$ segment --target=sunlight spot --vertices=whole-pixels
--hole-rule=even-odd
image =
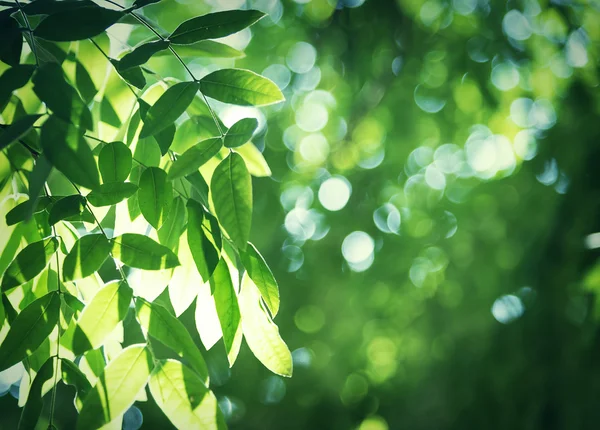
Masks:
[[[588,55],[586,46],[588,42],[588,38],[583,29],[579,29],[579,30],[572,32],[568,38],[565,48],[566,59],[568,64],[573,67],[584,67],[588,62]]]
[[[401,218],[400,213],[394,205],[390,203],[386,203],[374,211],[373,215],[373,219],[376,226],[379,230],[385,233],[389,233],[398,234],[400,229],[401,222]]]
[[[446,104],[446,101],[440,97],[432,90],[428,89],[422,85],[417,85],[414,91],[414,98],[415,102],[419,108],[428,113],[436,113],[442,110]]]
[[[143,415],[139,408],[132,406],[125,413],[123,417],[123,421],[122,426],[123,430],[137,430],[142,427],[143,421]]]
[[[530,160],[534,158],[537,153],[537,141],[535,137],[535,132],[532,130],[522,130],[517,133],[514,139],[513,148],[517,156],[524,160]]]
[[[316,224],[312,218],[309,210],[301,207],[296,207],[287,214],[285,218],[285,226],[288,232],[300,240],[309,240],[316,231]]]
[[[531,113],[534,103],[532,99],[528,98],[519,98],[514,100],[511,104],[510,109],[510,116],[512,121],[517,125],[524,128],[533,126],[533,119]]]
[[[289,84],[291,80],[291,73],[289,69],[285,66],[281,64],[272,64],[262,71],[262,75],[270,79],[283,91]]]
[[[24,365],[20,362],[1,372],[0,373],[0,397],[8,393],[12,385],[17,385],[20,381],[25,371]]]
[[[261,384],[260,395],[261,402],[264,404],[276,404],[280,402],[284,397],[286,393],[286,387],[285,383],[282,378],[274,375],[271,375],[264,380]]]
[[[325,209],[332,211],[338,211],[345,207],[351,195],[351,185],[347,179],[341,176],[337,176],[326,179],[320,186],[318,194],[319,200]]]
[[[309,305],[301,308],[294,314],[294,321],[299,330],[309,334],[315,333],[321,330],[325,323],[325,314],[321,309],[315,306]]]
[[[311,91],[315,89],[319,83],[321,79],[321,69],[317,66],[315,66],[306,73],[296,75],[294,79],[293,86],[295,91]]]
[[[345,238],[342,244],[342,253],[347,262],[349,263],[358,265],[372,258],[374,254],[374,241],[372,237],[366,233],[361,231],[354,231]]]
[[[287,66],[294,72],[301,74],[307,72],[312,69],[316,61],[317,51],[311,44],[304,42],[298,42],[289,49],[286,59]]]
[[[492,82],[496,88],[502,91],[507,91],[512,89],[518,85],[519,81],[519,73],[516,67],[509,63],[500,63],[495,66],[492,70],[491,77]]]
[[[452,5],[455,11],[459,14],[465,16],[471,14],[476,8],[477,4],[477,0],[452,0]]]
[[[533,105],[530,116],[532,121],[538,129],[546,130],[551,128],[555,124],[557,119],[555,111],[550,101],[543,99],[537,99]]]
[[[536,175],[537,180],[544,185],[549,186],[553,184],[557,181],[559,173],[558,167],[557,163],[555,159],[551,159],[544,162],[544,169],[541,173]]]
[[[531,28],[527,19],[522,13],[518,11],[513,9],[506,13],[503,19],[502,26],[505,33],[506,34],[513,39],[521,41],[526,40],[531,36],[532,32]]]
[[[491,311],[495,319],[502,324],[507,324],[517,319],[523,315],[525,309],[521,299],[514,295],[504,295],[497,299],[493,304]]]
[[[358,430],[388,430],[389,428],[387,423],[385,419],[379,416],[371,416],[362,421]]]
[[[288,264],[287,271],[290,272],[294,272],[300,269],[304,262],[304,255],[301,248],[297,246],[293,245],[287,245],[282,248],[283,256],[288,260]]]
[[[321,103],[305,103],[295,112],[295,119],[298,126],[301,129],[307,132],[315,132],[321,130],[328,123],[328,111]]]
[[[292,352],[292,357],[294,368],[301,367],[306,368],[310,367],[313,360],[313,353],[308,348],[302,347],[297,349]]]
[[[329,145],[325,137],[320,133],[314,133],[303,138],[300,142],[299,150],[300,154],[305,161],[313,165],[321,165],[326,161],[329,154]]]
[[[443,190],[446,185],[446,178],[444,174],[438,169],[433,165],[431,165],[426,168],[425,175],[425,180],[428,186],[434,189],[439,190]]]
[[[600,248],[600,232],[596,232],[596,233],[589,234],[589,235],[585,237],[585,247],[588,249],[595,249]]]
[[[464,161],[464,154],[462,149],[458,146],[454,144],[445,144],[440,146],[435,150],[434,157],[434,161],[435,167],[445,174],[449,174],[457,172]]]

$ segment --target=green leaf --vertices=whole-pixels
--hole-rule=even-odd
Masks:
[[[48,337],[58,322],[60,310],[60,299],[59,294],[55,292],[51,292],[29,304],[22,312],[18,314],[12,323],[8,332],[0,347],[0,372],[23,360],[27,356],[32,354]]]
[[[55,381],[53,380],[55,372],[55,366],[59,365],[57,358],[53,357],[49,357],[44,363],[37,373],[32,383],[27,397],[27,401],[22,411],[18,429],[26,430],[35,428],[43,409],[43,401],[44,387],[49,381],[54,386]]]
[[[80,134],[80,130],[56,117],[52,116],[42,125],[41,138],[41,143],[47,160],[69,179],[77,184],[89,189],[96,189],[100,184],[98,171],[93,154],[84,137]]]
[[[48,15],[60,11],[77,9],[77,8],[88,5],[93,5],[94,3],[89,0],[66,1],[58,0],[45,0],[39,1],[38,0],[25,4],[22,8],[27,15]]]
[[[218,317],[220,322],[224,342],[230,367],[233,366],[239,352],[242,338],[242,328],[240,322],[241,319],[239,306],[236,294],[231,279],[230,273],[227,264],[223,258],[221,258],[210,280],[211,289],[213,290],[213,294]]]
[[[90,234],[83,236],[77,240],[66,257],[63,264],[63,279],[66,281],[71,281],[87,277],[97,271],[108,257],[111,250],[112,246],[103,234]]]
[[[241,146],[247,142],[251,139],[254,132],[258,126],[258,120],[255,118],[244,118],[233,124],[231,128],[226,132],[224,139],[224,146],[231,148]]]
[[[141,139],[137,142],[133,158],[144,166],[149,167],[158,167],[160,163],[161,156],[161,152],[160,148],[154,139],[148,138],[144,139]]]
[[[148,5],[152,4],[157,3],[162,0],[136,0],[133,5],[133,8],[138,9],[136,8],[141,8]]]
[[[84,399],[92,388],[90,383],[85,375],[76,364],[71,361],[61,357],[61,376],[64,383],[75,387],[76,391],[76,395],[74,403],[77,411],[80,411],[83,403],[81,399]]]
[[[122,182],[126,180],[131,170],[132,164],[132,155],[130,150],[123,142],[112,142],[102,147],[98,157],[98,165],[102,176],[103,182]]]
[[[30,131],[34,124],[42,115],[27,115],[20,118],[4,129],[2,134],[0,134],[0,151],[6,147],[12,143],[22,138],[26,134]]]
[[[113,245],[112,252],[114,257],[117,258],[126,265],[132,267],[147,270],[157,270],[171,268],[175,267],[179,265],[179,261],[176,255],[169,249],[157,243],[149,237],[137,234],[127,233],[113,239]]]
[[[11,15],[18,10],[15,8],[11,8],[0,11],[0,39],[3,43],[0,43],[0,60],[8,65],[15,66],[19,65],[22,50],[23,40],[22,32],[20,27],[16,20]]]
[[[169,47],[169,42],[161,40],[143,43],[138,46],[132,51],[128,53],[119,60],[119,67],[121,71],[129,69],[133,67],[144,65],[154,54],[160,51],[165,50]]]
[[[108,183],[105,183],[101,185],[95,190],[88,194],[86,197],[90,204],[96,207],[108,206],[116,204],[132,196],[138,190],[138,186],[130,182],[112,182]]]
[[[248,274],[259,290],[273,317],[278,313],[279,305],[279,289],[276,281],[271,271],[262,256],[254,246],[250,242],[245,252],[240,252],[240,257],[245,268]]]
[[[242,30],[251,25],[263,17],[265,13],[255,10],[232,10],[220,12],[212,13],[190,19],[179,25],[168,38],[171,43],[176,44],[190,44],[202,40],[219,38],[224,37]]]
[[[210,40],[200,40],[202,41],[187,45],[179,45],[174,48],[179,55],[183,57],[191,57],[198,58],[196,57],[219,58],[242,58],[246,55],[244,53],[226,44]],[[157,54],[159,56],[168,55],[168,51],[164,51]]]
[[[85,398],[77,424],[77,429],[85,430],[98,428],[121,416],[133,403],[146,384],[153,366],[152,356],[145,345],[133,345],[125,349],[109,363],[93,388]]]
[[[193,100],[198,90],[198,84],[195,82],[180,82],[167,89],[149,110],[144,119],[144,125],[140,133],[140,138],[151,136],[161,131],[174,122],[183,113]]]
[[[188,363],[196,372],[200,377],[203,383],[207,386],[209,378],[206,364],[198,348],[194,343],[189,333],[183,324],[176,318],[163,306],[137,298],[136,303],[136,314],[141,326],[152,336],[174,351]]]
[[[210,97],[222,102],[239,105],[251,105],[258,106],[274,104],[285,100],[283,95],[275,83],[266,78],[248,70],[238,69],[222,69],[211,73],[200,80],[200,91]]]
[[[58,241],[54,236],[49,238],[36,242],[30,244],[23,249],[10,264],[4,274],[2,279],[1,290],[5,292],[10,289],[18,286],[32,279],[40,273],[46,266],[51,257],[58,248]]]
[[[76,86],[82,98],[86,104],[90,103],[98,92],[92,79],[89,73],[86,69],[81,62],[77,61],[75,68],[75,80]],[[104,97],[102,101],[106,100]]]
[[[171,167],[168,174],[168,179],[173,180],[190,174],[196,171],[204,164],[219,152],[222,146],[222,139],[217,137],[204,140],[191,147],[177,158]]]
[[[85,308],[78,319],[73,335],[71,349],[76,356],[80,355],[89,350],[98,348],[103,345],[107,337],[126,316],[133,294],[133,292],[126,282],[112,282],[100,289]]]
[[[100,121],[110,125],[116,128],[120,128],[122,122],[118,115],[113,106],[107,97],[103,97],[100,103]]]
[[[6,225],[9,226],[14,225],[22,221],[25,221],[32,205],[30,200],[26,200],[28,201],[23,202],[16,206],[12,209],[6,214]],[[51,202],[53,201],[51,197],[42,196],[44,197],[39,198],[33,206],[33,213],[38,213],[46,209]]]
[[[78,194],[64,197],[55,202],[50,209],[48,221],[51,226],[62,220],[80,215],[86,210],[86,201],[84,197]]]
[[[21,88],[27,84],[31,78],[35,69],[35,65],[16,65],[4,71],[0,77],[0,112],[3,111],[9,101],[11,96],[14,91]]]
[[[143,89],[146,84],[146,80],[141,68],[142,67],[134,67],[124,70],[120,70],[120,68],[118,60],[110,59],[111,62],[117,71],[120,76],[128,83],[134,86],[139,89]]]
[[[187,204],[188,214],[188,244],[198,271],[205,283],[211,277],[219,262],[221,250],[220,231],[215,218],[211,223],[210,215],[206,214],[200,203],[190,199]]]
[[[176,197],[173,202],[173,204],[168,217],[165,222],[157,232],[158,236],[159,242],[170,249],[175,249],[179,242],[179,239],[183,231],[185,219],[185,206],[182,197]]]
[[[157,404],[176,428],[181,429],[223,430],[227,428],[224,418],[213,393],[205,386],[200,378],[180,362],[175,360],[166,360],[160,362],[155,368],[150,376],[149,385],[151,393]]]
[[[93,120],[90,111],[77,92],[65,79],[63,72],[59,64],[53,63],[46,63],[38,68],[33,78],[34,85],[33,90],[40,100],[44,102],[54,115],[77,126],[87,130],[93,130]]]
[[[158,229],[165,221],[169,213],[173,198],[172,195],[172,187],[171,183],[167,181],[167,174],[161,169],[157,167],[150,167],[142,173],[139,183],[138,197],[139,207],[143,216],[154,228]]]
[[[236,152],[240,154],[246,163],[249,172],[252,176],[259,177],[269,177],[272,173],[269,166],[261,152],[252,142],[247,142],[247,143],[237,148],[236,147]]]
[[[192,194],[191,198],[199,200],[205,207],[209,207],[209,190],[208,185],[199,171],[195,172],[186,176],[186,180],[189,182],[192,187]]]
[[[161,151],[161,155],[166,155],[173,141],[176,131],[176,127],[174,123],[172,123],[160,132],[156,133],[153,137],[156,141]]]
[[[245,249],[250,233],[252,217],[252,186],[251,179],[241,155],[232,153],[221,162],[214,171],[211,182],[211,193],[218,220],[234,243],[240,249]]]
[[[293,367],[291,354],[287,346],[280,336],[278,327],[275,325],[261,306],[259,291],[247,274],[245,274],[242,280],[242,285],[241,292],[238,298],[242,317],[242,325],[244,337],[254,355],[270,370],[275,373],[282,376],[291,377]]]
[[[124,12],[103,8],[94,4],[88,4],[74,9],[61,10],[51,14],[41,22],[34,30],[34,35],[41,38],[51,41],[74,41],[87,39],[99,35],[109,27],[117,22],[124,14]]]
[[[25,214],[25,220],[29,220],[34,212],[38,201],[38,198],[46,182],[52,168],[52,166],[43,154],[36,159],[34,167],[29,177],[29,187],[28,191],[29,199],[26,203],[29,203],[28,207]]]

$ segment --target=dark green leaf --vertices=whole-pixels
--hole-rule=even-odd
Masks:
[[[23,36],[19,24],[10,16],[18,9],[14,8],[11,8],[0,11],[0,40],[2,41],[0,44],[0,61],[12,66],[19,66],[23,42]]]
[[[240,257],[245,268],[252,280],[258,288],[273,317],[277,314],[279,307],[279,289],[276,281],[271,271],[260,253],[256,249],[253,244],[249,243],[249,245],[244,252],[240,252]]]
[[[71,308],[74,313],[75,317],[79,317],[78,316],[83,310],[85,306],[86,305],[82,302],[76,297],[68,293],[63,291],[63,292],[62,296],[64,300],[66,305],[70,308]]]
[[[121,125],[121,120],[115,110],[111,103],[107,97],[103,97],[100,103],[100,117],[101,121],[114,127],[118,129]]]
[[[138,140],[135,149],[133,157],[139,163],[146,167],[158,167],[160,163],[161,154],[161,150],[154,138],[147,138]]]
[[[276,84],[268,79],[248,70],[238,69],[222,69],[211,73],[200,80],[200,91],[206,95],[222,102],[240,105],[252,105],[256,106],[267,105],[276,103],[286,100]]]
[[[136,315],[142,327],[152,336],[170,348],[189,363],[189,364],[199,375],[204,383],[208,385],[208,371],[204,360],[200,352],[183,324],[162,306],[138,298],[136,301]]]
[[[209,190],[208,185],[199,171],[195,172],[186,176],[186,180],[192,185],[192,194],[191,198],[195,199],[201,202],[205,207],[209,207]]]
[[[173,141],[176,132],[176,128],[175,124],[171,124],[161,131],[155,134],[153,137],[156,141],[160,149],[162,155],[166,155]]]
[[[1,291],[6,291],[22,284],[37,276],[46,266],[51,257],[58,248],[58,239],[51,237],[46,239],[36,242],[30,244],[20,251],[16,257],[8,267],[3,276],[1,287]]]
[[[95,4],[89,0],[70,0],[66,1],[58,0],[37,0],[26,4],[23,7],[23,11],[28,15],[49,15],[60,11],[73,10],[85,6],[89,6]]]
[[[249,237],[252,218],[252,187],[251,178],[241,156],[236,153],[232,153],[221,162],[214,171],[211,182],[211,193],[217,218],[231,239],[239,249],[245,249]]]
[[[156,102],[149,110],[144,119],[144,125],[140,133],[140,138],[148,137],[157,133],[164,129],[175,121],[186,109],[192,101],[195,96],[199,85],[195,82],[180,82],[169,88]]]
[[[78,239],[75,243],[66,257],[63,264],[63,280],[70,281],[87,277],[97,271],[102,265],[110,253],[112,246],[103,234],[88,234]]]
[[[158,229],[164,223],[169,213],[173,198],[172,195],[172,187],[171,183],[167,181],[167,174],[161,169],[157,167],[151,167],[143,171],[139,182],[138,199],[139,207],[143,216],[154,228]]]
[[[224,146],[231,148],[241,146],[250,140],[254,132],[258,126],[258,121],[254,118],[244,118],[235,123],[226,133],[224,139]]]
[[[89,130],[93,130],[93,122],[91,114],[87,106],[80,97],[76,90],[65,80],[63,72],[59,64],[53,63],[47,63],[39,67],[33,78],[34,85],[33,89],[36,94],[56,116],[77,126]]]
[[[141,8],[148,5],[156,3],[157,3],[161,0],[136,0],[134,3],[133,8],[138,9],[136,8]]]
[[[82,98],[86,104],[90,103],[98,92],[90,75],[85,67],[80,63],[82,62],[77,61],[75,71],[75,80],[77,88]]]
[[[171,167],[168,174],[168,179],[173,180],[190,174],[196,171],[204,164],[219,152],[222,146],[222,142],[221,138],[210,138],[202,141],[193,146],[179,156],[177,158]]]
[[[59,365],[58,360],[54,357],[49,357],[38,371],[32,383],[27,397],[27,401],[23,409],[19,423],[19,429],[27,430],[35,428],[41,414],[43,406],[43,386],[50,380],[54,386],[54,381],[52,381],[55,373],[55,366]]]
[[[188,244],[198,271],[205,283],[211,277],[219,261],[221,252],[220,233],[216,219],[211,223],[209,216],[198,202],[190,199],[187,204],[188,214]]]
[[[92,206],[98,207],[114,205],[132,196],[138,190],[138,186],[130,182],[113,182],[109,183],[104,183],[98,188],[87,195],[87,199]]]
[[[96,36],[118,21],[124,14],[124,12],[103,8],[94,4],[89,4],[73,9],[66,9],[53,13],[46,18],[38,25],[34,31],[34,35],[50,41],[70,41],[83,40]]]
[[[133,292],[126,282],[111,282],[99,290],[82,312],[76,324],[72,340],[72,345],[71,350],[76,355],[80,355],[89,350],[98,348],[104,344],[106,338],[125,317],[129,308],[130,303],[133,296]]]
[[[80,411],[83,402],[80,400],[85,398],[87,394],[92,388],[91,384],[85,375],[76,364],[71,361],[61,357],[61,374],[63,382],[68,385],[74,386],[77,392],[76,397],[74,402],[77,410]]]
[[[174,44],[190,44],[202,40],[219,38],[224,37],[237,32],[251,25],[263,17],[265,13],[255,10],[229,10],[231,11],[216,12],[193,18],[179,25],[168,38]]]
[[[30,210],[31,203],[28,199],[27,201],[23,202],[16,206],[12,209],[6,214],[6,222],[7,226],[15,225],[20,222],[25,220]],[[38,199],[33,209],[33,213],[37,213],[42,211],[52,202],[52,198],[44,196]]]
[[[159,242],[170,249],[175,249],[179,243],[179,239],[183,231],[185,216],[185,205],[181,197],[176,197],[173,202],[169,215],[164,223],[157,232],[158,236]]]
[[[77,128],[52,115],[42,126],[41,137],[41,142],[44,153],[52,165],[60,171],[70,180],[88,189],[95,189],[100,185],[99,174],[93,154],[85,139]]]
[[[60,299],[59,294],[55,292],[51,292],[29,304],[22,312],[17,315],[0,347],[0,372],[14,365],[33,353],[50,334],[58,322],[60,310]]]
[[[141,68],[139,67],[133,67],[126,70],[120,70],[118,60],[111,59],[111,62],[116,69],[120,76],[128,83],[134,86],[139,89],[143,89],[146,84],[146,80]]]
[[[23,136],[29,132],[34,124],[42,115],[27,115],[20,118],[4,129],[0,137],[0,150],[4,149],[7,146],[23,137]]]
[[[129,69],[133,67],[144,65],[155,53],[167,49],[169,46],[169,42],[162,40],[147,42],[135,47],[135,49],[127,54],[119,60],[119,67],[121,71]]]
[[[167,360],[159,362],[151,374],[149,385],[151,393],[157,404],[176,428],[181,429],[196,429],[225,430],[227,427],[216,398],[197,375],[180,362],[175,360]]]
[[[132,164],[132,155],[130,150],[123,142],[112,142],[102,147],[98,157],[98,165],[102,176],[103,182],[122,182],[126,180],[131,170]]]
[[[212,288],[216,308],[222,331],[225,346],[230,366],[233,366],[238,354],[241,345],[242,335],[241,319],[239,306],[227,264],[223,258],[221,258],[210,280],[211,290]]]
[[[113,246],[112,250],[113,256],[128,266],[148,270],[157,270],[176,267],[180,264],[176,255],[170,250],[146,236],[131,233],[127,233],[113,239]]]
[[[29,220],[34,212],[37,204],[38,198],[44,186],[52,168],[46,157],[42,154],[37,158],[33,169],[29,178],[29,187],[28,192],[29,194],[28,207],[25,214],[25,220]]]
[[[4,71],[0,77],[0,112],[4,110],[13,92],[14,91],[25,86],[30,79],[35,69],[35,65],[17,65]]]
[[[96,384],[85,398],[77,424],[77,429],[86,430],[99,428],[119,417],[133,404],[140,391],[145,387],[153,366],[153,360],[151,354],[145,345],[134,345],[124,349],[118,356],[111,360],[98,380]]]
[[[84,197],[78,194],[64,197],[55,202],[50,209],[48,221],[50,225],[54,225],[57,222],[68,218],[77,216],[82,214],[86,207],[86,201]]]

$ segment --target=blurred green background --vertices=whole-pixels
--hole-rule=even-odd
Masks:
[[[600,168],[600,5],[598,1],[395,0],[204,0],[166,0],[143,9],[146,17],[167,32],[191,16],[222,9],[255,8],[270,14],[256,25],[222,41],[247,53],[239,60],[194,59],[189,65],[198,77],[220,67],[244,67],[270,77],[285,91],[287,103],[261,110],[212,103],[227,126],[244,116],[258,116],[262,131],[256,142],[271,167],[272,177],[255,179],[253,238],[280,283],[282,306],[276,321],[294,356],[294,378],[284,379],[270,374],[243,345],[237,364],[228,370],[219,344],[207,354],[215,391],[232,429],[596,429],[600,420],[600,335],[596,294],[600,287]],[[146,29],[118,25],[108,31],[116,51],[150,37]],[[152,403],[138,404],[146,428],[168,428],[168,422]],[[170,57],[156,57],[148,65],[163,76],[186,77]]]

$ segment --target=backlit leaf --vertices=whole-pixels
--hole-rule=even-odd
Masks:
[[[99,270],[111,251],[112,246],[103,234],[90,234],[83,236],[77,240],[64,260],[63,267],[63,280],[70,281],[80,279],[86,277]]]
[[[98,165],[102,176],[103,182],[122,182],[126,180],[131,170],[132,164],[132,155],[130,150],[123,142],[112,142],[102,147],[102,148],[98,156]]]
[[[187,204],[188,214],[188,244],[198,271],[205,282],[208,281],[218,264],[221,250],[220,231],[216,222],[211,223],[209,217],[199,203],[190,199]]]
[[[27,397],[27,401],[23,409],[19,423],[19,429],[27,430],[35,428],[42,412],[43,404],[43,387],[48,382],[54,385],[55,366],[59,365],[57,358],[51,357],[44,363],[37,373],[32,383]]]
[[[250,140],[254,132],[258,126],[258,122],[256,118],[243,118],[231,126],[231,127],[226,133],[224,139],[224,146],[231,148],[241,146]]]
[[[107,365],[96,384],[85,398],[77,424],[77,429],[85,430],[98,428],[121,416],[134,402],[140,391],[145,387],[153,366],[152,357],[145,345],[134,345],[126,348]]]
[[[224,43],[217,42],[212,40],[202,40],[192,44],[175,46],[174,48],[179,55],[183,57],[191,57],[198,58],[196,57],[219,58],[241,58],[246,55],[242,52]],[[165,50],[156,55],[169,55]]]
[[[195,371],[200,377],[202,382],[207,385],[208,383],[208,371],[204,360],[198,348],[194,343],[190,335],[183,324],[165,308],[163,306],[138,298],[136,301],[136,314],[141,326],[145,328],[149,334],[173,350],[187,362]]]
[[[222,69],[211,73],[200,80],[200,91],[210,97],[225,103],[240,105],[251,105],[258,106],[274,104],[285,100],[283,95],[275,83],[266,78],[248,70],[238,69]]]
[[[11,324],[10,329],[0,347],[0,371],[7,369],[33,353],[50,334],[58,322],[60,306],[60,298],[58,292],[51,292],[29,304],[23,311],[19,313]]]
[[[169,42],[161,40],[156,41],[146,42],[136,46],[134,50],[128,53],[119,60],[119,66],[120,70],[126,70],[134,67],[143,65],[157,52],[167,49],[169,46]]]
[[[111,59],[111,62],[116,69],[119,75],[128,83],[139,89],[143,89],[146,84],[146,79],[142,71],[141,67],[134,67],[124,70],[120,69],[118,60]]]
[[[29,197],[27,210],[25,212],[25,220],[30,219],[37,205],[38,199],[41,192],[51,171],[52,166],[46,157],[42,154],[37,159],[33,169],[29,177],[29,186],[28,193]]]
[[[20,118],[7,127],[3,129],[2,135],[0,133],[0,151],[6,147],[12,143],[18,140],[30,131],[35,122],[42,116],[40,115],[27,115]]]
[[[58,241],[54,236],[49,238],[36,242],[30,244],[22,250],[18,254],[8,267],[3,276],[1,287],[1,291],[6,291],[24,283],[38,275],[46,266],[51,257],[58,248]]]
[[[249,172],[252,176],[259,177],[269,177],[272,173],[268,164],[260,150],[251,142],[247,142],[247,143],[236,148],[236,152],[241,155],[246,163]]]
[[[255,10],[231,10],[208,14],[190,19],[179,25],[168,38],[171,43],[176,44],[190,44],[202,40],[219,38],[224,37],[237,32],[251,25],[263,17],[265,13]]]
[[[80,411],[83,403],[81,399],[85,398],[87,394],[92,388],[92,386],[85,375],[76,364],[71,361],[61,357],[61,376],[64,383],[68,385],[74,386],[77,392],[74,403],[78,411]]]
[[[100,184],[98,170],[92,152],[85,139],[77,128],[52,115],[42,126],[41,137],[41,143],[46,157],[48,161],[69,179],[77,184],[89,189],[97,188]]]
[[[229,270],[227,264],[222,257],[210,280],[211,290],[212,288],[216,308],[221,327],[224,342],[230,367],[233,366],[239,352],[242,338],[242,329],[240,321],[241,317],[237,297],[232,282]]]
[[[157,232],[159,242],[170,249],[175,249],[178,243],[184,227],[185,215],[185,205],[181,197],[176,197],[173,202],[169,215],[164,223]]]
[[[140,133],[140,138],[148,137],[157,133],[164,129],[175,121],[186,109],[192,101],[195,96],[199,85],[195,82],[180,82],[168,88],[154,104],[149,110],[144,119],[144,125]]]
[[[28,200],[19,204],[9,211],[6,215],[6,225],[9,226],[14,225],[22,221],[26,220],[28,212],[32,203]],[[42,211],[53,201],[51,197],[44,196],[39,198],[33,209],[33,213],[37,213]]]
[[[138,186],[130,182],[111,182],[102,184],[96,189],[86,196],[87,199],[92,206],[98,207],[114,205],[130,197],[138,190]]]
[[[177,158],[171,167],[168,173],[168,179],[173,180],[190,174],[198,170],[198,169],[215,155],[217,154],[222,146],[222,141],[219,137],[204,140],[191,147]]]
[[[231,153],[218,165],[213,174],[211,182],[211,193],[217,217],[219,221],[229,236],[239,249],[245,249],[249,237],[252,218],[252,187],[251,178],[241,156],[235,153]]]
[[[242,325],[244,337],[254,355],[270,370],[279,375],[288,377],[292,377],[292,356],[287,346],[280,336],[278,327],[272,321],[266,312],[261,307],[259,291],[246,272],[243,277],[241,293],[238,297],[242,319]]]
[[[86,4],[77,8],[58,11],[49,15],[48,17],[41,21],[34,31],[35,36],[52,41],[72,41],[88,39],[101,33],[109,27],[117,22],[125,13],[120,11],[103,8],[95,4]]]
[[[273,317],[277,314],[279,307],[279,289],[276,281],[270,269],[260,253],[256,249],[253,244],[249,243],[249,245],[244,252],[240,252],[240,257],[245,268],[249,276],[258,288]]]
[[[64,197],[55,202],[50,209],[48,221],[50,225],[53,225],[59,221],[82,214],[86,207],[86,201],[84,197],[78,194]]]
[[[166,360],[160,362],[155,368],[150,376],[149,385],[152,395],[157,404],[177,429],[194,429],[219,430],[227,428],[221,411],[214,395],[197,375],[180,362],[175,360]]]
[[[73,334],[72,343],[72,352],[76,355],[80,355],[86,351],[98,348],[103,345],[106,338],[113,331],[117,324],[125,318],[131,301],[133,292],[126,282],[111,282],[97,292],[90,302],[84,309],[78,320]]]
[[[30,64],[26,65],[16,65],[4,71],[0,76],[0,112],[4,110],[13,92],[14,91],[26,85],[29,81],[35,70],[35,66]]]
[[[171,183],[167,181],[167,174],[161,169],[157,167],[151,167],[143,171],[139,182],[138,199],[139,207],[143,216],[154,228],[158,229],[164,222],[168,216],[173,199],[172,194],[173,192]]]
[[[177,256],[169,249],[157,243],[149,237],[132,233],[127,233],[113,239],[113,248],[112,250],[113,256],[128,266],[148,270],[157,270],[176,267],[179,263]]]

